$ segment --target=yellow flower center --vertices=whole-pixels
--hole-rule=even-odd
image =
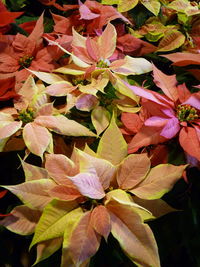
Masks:
[[[108,68],[110,64],[110,61],[106,59],[102,59],[98,61],[100,62],[97,63],[97,67],[102,68]]]
[[[29,55],[26,55],[24,56],[19,59],[19,63],[22,67],[27,68],[30,66],[32,61],[34,57]]]
[[[34,112],[33,108],[28,108],[25,110],[23,110],[19,112],[18,119],[22,121],[24,123],[28,123],[33,121],[34,119]]]
[[[199,118],[198,111],[193,107],[189,105],[178,105],[177,108],[177,116],[179,120],[179,121],[183,122],[184,121],[188,122],[193,121]]]

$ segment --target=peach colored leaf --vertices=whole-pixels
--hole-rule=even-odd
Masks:
[[[91,117],[92,122],[98,135],[102,133],[107,127],[109,124],[110,114],[105,108],[101,106],[97,106],[92,110]]]
[[[167,58],[173,62],[174,62],[173,65],[180,66],[185,66],[194,64],[195,65],[199,65],[200,63],[200,54],[197,54],[185,52],[176,52],[178,53],[173,53],[166,55],[161,55],[166,58]]]
[[[52,114],[54,110],[53,103],[49,103],[45,104],[40,107],[39,108],[37,111],[37,115],[35,116],[44,115],[52,115]]]
[[[80,19],[91,20],[96,18],[100,16],[100,14],[98,14],[91,12],[89,8],[79,0],[78,3],[79,1],[79,10],[81,17],[80,15]]]
[[[96,173],[99,178],[100,182],[105,190],[106,189],[110,186],[110,184],[115,175],[117,167],[112,165],[109,161],[99,158],[97,158],[98,155],[93,152],[93,154],[86,153],[80,150],[76,149],[75,151],[77,155],[79,160],[79,164],[80,172],[88,172],[93,171],[94,168],[96,172]]]
[[[44,241],[42,242],[37,245],[37,258],[33,265],[31,266],[33,266],[37,264],[45,259],[49,257],[59,249],[62,245],[62,238],[58,237],[60,238],[55,238],[50,240]]]
[[[72,43],[72,47],[79,47],[86,48],[86,42],[87,38],[77,32],[74,28],[73,26],[72,30],[73,36]]]
[[[70,267],[74,267],[74,266],[70,253],[69,248],[71,236],[74,230],[78,224],[80,220],[84,214],[83,210],[79,207],[79,208],[73,210],[70,215],[74,215],[69,217],[65,225],[65,230],[63,238],[62,252],[62,256],[61,267],[69,266]],[[81,264],[80,266],[82,266]]]
[[[185,36],[180,32],[176,30],[172,30],[167,33],[165,33],[165,35],[159,43],[157,51],[170,51],[175,49],[178,48],[184,44],[185,40]]]
[[[100,206],[95,207],[91,214],[91,224],[97,233],[104,237],[105,239],[106,240],[107,240],[109,233],[110,235],[111,227],[110,222],[110,218],[109,214],[107,210],[103,205],[98,205]]]
[[[161,88],[165,95],[167,95],[172,101],[176,102],[178,99],[178,91],[176,87],[177,83],[176,77],[175,73],[174,75],[167,75],[165,74],[157,68],[155,67],[157,66],[153,65],[153,75],[155,84],[160,88]]]
[[[180,144],[184,150],[185,151],[190,155],[194,157],[200,161],[200,141],[197,134],[196,130],[192,127],[183,127],[180,132],[179,136],[179,140]]]
[[[29,235],[33,233],[35,229],[37,223],[41,215],[41,212],[37,210],[33,209],[30,208],[24,205],[23,205],[15,207],[12,211],[11,214],[11,215],[7,217],[0,221],[0,225],[2,225],[8,229],[9,230],[17,234],[24,235]]]
[[[160,128],[151,127],[147,126],[144,125],[137,134],[133,137],[131,141],[128,145],[128,153],[132,153],[138,150],[139,148],[150,145],[151,144],[156,144],[161,143],[166,141],[167,139],[160,135],[160,133],[162,129]]]
[[[101,36],[99,36],[98,40],[99,54],[100,58],[105,59],[109,59],[107,58],[111,57],[115,50],[116,46],[116,42],[117,34],[114,26],[110,23],[108,23],[106,27]]]
[[[77,88],[76,86],[73,86],[67,82],[63,81],[62,82],[58,82],[46,87],[46,92],[48,95],[55,96],[66,96]]]
[[[82,196],[78,190],[73,186],[57,185],[48,191],[48,194],[53,198],[55,198],[61,200],[71,201],[81,197]]]
[[[154,217],[150,211],[134,202],[133,199],[130,194],[120,189],[114,189],[116,190],[109,191],[106,195],[106,196],[105,206],[108,208],[113,205],[115,205],[114,206],[119,204],[124,206],[125,207],[129,207],[132,211],[132,212],[136,213],[140,216],[143,221],[150,220],[154,219]]]
[[[139,183],[144,179],[150,168],[151,164],[151,162],[147,155],[148,154],[132,154],[134,155],[130,155],[122,161],[119,167],[117,174],[117,180],[118,184],[121,189],[130,189],[137,185]]]
[[[113,115],[109,126],[104,133],[100,140],[99,145],[97,151],[97,153],[100,157],[109,161],[114,165],[118,164],[124,159],[127,154],[127,145],[119,129],[116,124],[115,120],[115,116]]]
[[[151,199],[149,200],[157,199],[161,198],[164,194],[170,191],[174,185],[181,177],[187,165],[173,166],[175,165],[167,164],[160,164],[150,170],[150,171],[146,177],[138,186],[138,187],[131,189],[133,190],[128,190],[137,196],[143,199]]]
[[[24,204],[30,208],[37,209],[43,209],[44,206],[52,200],[52,196],[51,198],[46,191],[54,187],[55,183],[51,180],[47,179],[39,179],[41,180],[36,180],[30,181],[16,185],[8,186],[1,186],[7,189],[17,196]]]
[[[72,233],[69,246],[69,250],[73,261],[76,267],[77,266],[78,266],[86,260],[94,255],[97,251],[99,247],[100,243],[100,238],[99,234],[97,234],[92,226],[91,221],[91,210],[83,215],[78,224]]]
[[[38,116],[35,120],[35,122],[39,125],[43,126],[59,134],[71,136],[96,136],[95,134],[85,127],[77,122],[73,120],[69,120],[69,119],[62,115],[59,115],[55,116]]]
[[[73,215],[73,209],[77,206],[76,202],[71,201],[67,202],[65,201],[53,200],[45,207],[38,223],[36,227],[34,236],[31,243],[30,248],[36,244],[44,241],[63,236],[65,229],[65,225],[68,219],[71,215],[71,211]]]
[[[48,84],[53,84],[57,82],[63,82],[63,77],[60,76],[56,74],[43,72],[35,71],[29,69],[29,71],[33,74],[38,78]],[[67,81],[66,82],[67,84]]]
[[[21,161],[21,162],[25,176],[26,182],[28,181],[44,179],[48,179],[49,177],[47,170],[46,170],[43,168],[36,166],[30,164],[22,160]]]
[[[35,83],[35,81],[31,75],[30,74],[18,92],[18,94],[24,97],[27,102],[27,107],[28,105],[28,103],[31,102],[34,96],[37,95],[38,91],[38,89]],[[18,102],[17,100],[15,104],[14,104],[17,109],[17,104]],[[20,100],[19,103],[20,105]]]
[[[80,173],[72,177],[68,177],[77,188],[82,195],[93,199],[102,199],[105,195],[104,189],[103,188],[100,182],[99,178],[96,173],[95,169],[89,173]]]
[[[50,154],[46,155],[45,169],[46,169],[50,176],[50,177],[54,179],[56,183],[65,185],[67,183],[71,184],[70,180],[68,183],[67,175],[68,176],[72,176],[77,174],[79,169],[78,170],[78,166],[75,166],[74,162],[64,155],[60,154]]]
[[[133,196],[133,198],[134,202],[145,208],[151,212],[155,217],[160,217],[171,212],[173,212],[177,211],[177,210],[168,205],[165,201],[161,199],[149,200],[142,199],[137,197],[138,196]]]
[[[91,66],[73,54],[66,50],[60,45],[56,42],[53,41],[46,38],[48,41],[50,46],[51,45],[55,45],[59,47],[62,51],[71,56],[72,59],[74,63],[78,66],[82,68],[86,68]]]
[[[40,42],[40,39],[42,39],[42,36],[44,32],[43,21],[43,17],[44,13],[42,13],[42,14],[38,19],[34,28],[30,35],[29,34],[28,39],[34,42]]]
[[[20,129],[22,125],[22,121],[10,121],[12,122],[6,121],[8,122],[5,121],[1,122],[0,131],[0,139],[3,139],[9,137],[13,134],[15,133]]]
[[[122,205],[118,203],[114,205],[109,205],[108,209],[110,214],[111,222],[111,232],[115,239],[116,238],[119,243],[121,247],[128,256],[137,266],[156,267],[160,267],[160,263],[159,258],[157,245],[153,234],[150,228],[147,224],[142,223],[141,217],[137,213],[133,212],[130,208]]]
[[[152,65],[150,62],[143,58],[134,58],[130,56],[125,56],[124,60],[124,64],[123,64],[119,67],[114,67],[111,65],[110,67],[115,73],[125,75],[125,76],[132,75],[137,75],[145,73],[152,71]],[[117,61],[113,62],[116,63],[117,63]]]
[[[36,155],[41,157],[42,159],[43,155],[49,144],[51,139],[51,135],[49,131],[44,127],[39,125],[34,122],[33,122],[26,124],[23,130],[23,138],[26,145],[30,151],[31,152]]]

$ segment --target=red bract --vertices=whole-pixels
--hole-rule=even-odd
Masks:
[[[43,32],[43,14],[38,20],[34,29],[31,34],[27,37],[19,33],[15,36],[2,40],[3,44],[0,44],[3,48],[0,54],[0,64],[1,62],[0,71],[0,78],[2,79],[15,76],[16,80],[16,89],[19,89],[21,87],[21,83],[30,75],[28,68],[33,70],[50,71],[56,67],[55,61],[62,53],[55,48],[51,47],[44,47],[42,38]],[[7,40],[7,44],[5,43]]]
[[[140,96],[146,100],[142,102],[143,107],[150,113],[149,118],[145,120],[143,125],[138,132],[133,138],[129,144],[129,152],[131,153],[138,150],[140,147],[147,146],[151,144],[157,144],[169,140],[179,134],[179,140],[180,144],[186,153],[200,160],[200,121],[199,117],[200,111],[200,93],[190,93],[184,84],[178,86],[175,75],[169,76],[163,73],[154,66],[153,70],[154,80],[155,84],[166,94],[162,95],[156,92],[147,89],[129,85],[129,88],[133,90],[135,94]]]
[[[62,16],[53,14],[53,17],[55,24],[54,28],[55,32],[71,35],[72,31],[73,26],[78,32],[82,32],[86,34],[94,34],[97,29],[101,31],[102,27],[108,23],[108,22],[113,20],[119,18],[126,22],[130,22],[112,6],[104,6],[94,1],[87,0],[83,5],[83,3],[79,1],[79,9],[75,9],[73,12],[72,15],[66,18]],[[68,8],[68,5],[64,5],[65,8]],[[73,5],[71,9],[74,9]]]
[[[18,97],[18,93],[17,95],[14,89],[15,85],[15,79],[14,77],[10,77],[10,78],[0,80],[0,101],[4,101],[8,100],[12,98],[16,98]]]
[[[8,30],[9,32],[10,28],[9,24],[13,22],[14,22],[15,19],[23,14],[25,12],[11,12],[7,10],[7,9],[1,1],[0,2],[0,34],[5,34]]]

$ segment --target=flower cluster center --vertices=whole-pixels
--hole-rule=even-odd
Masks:
[[[27,68],[30,66],[32,61],[34,57],[29,55],[26,55],[24,56],[19,59],[19,63],[22,67]]]
[[[198,119],[198,113],[197,109],[196,109],[193,107],[189,105],[178,105],[177,108],[177,116],[179,120],[179,121],[183,122],[184,121],[189,122],[187,121],[192,121]]]
[[[81,84],[79,85],[86,85],[90,83],[88,81],[84,79],[79,77],[75,77],[74,79],[73,77],[71,81],[74,86]]]
[[[34,119],[34,112],[33,108],[28,108],[25,110],[23,110],[19,112],[19,116],[17,117],[24,123],[28,123],[33,121]]]
[[[97,67],[102,68],[108,68],[110,64],[110,61],[106,59],[102,59],[98,61],[97,66]]]

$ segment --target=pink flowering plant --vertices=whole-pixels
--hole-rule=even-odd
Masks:
[[[200,74],[199,70],[200,24],[200,11],[198,2],[186,0],[159,1],[127,0],[88,0],[84,1],[46,0],[0,0],[0,155],[1,159],[0,198],[0,266],[38,266],[105,267],[109,266],[124,267],[134,266],[143,267],[198,266],[200,259],[198,253],[200,216],[199,211],[200,171]]]

